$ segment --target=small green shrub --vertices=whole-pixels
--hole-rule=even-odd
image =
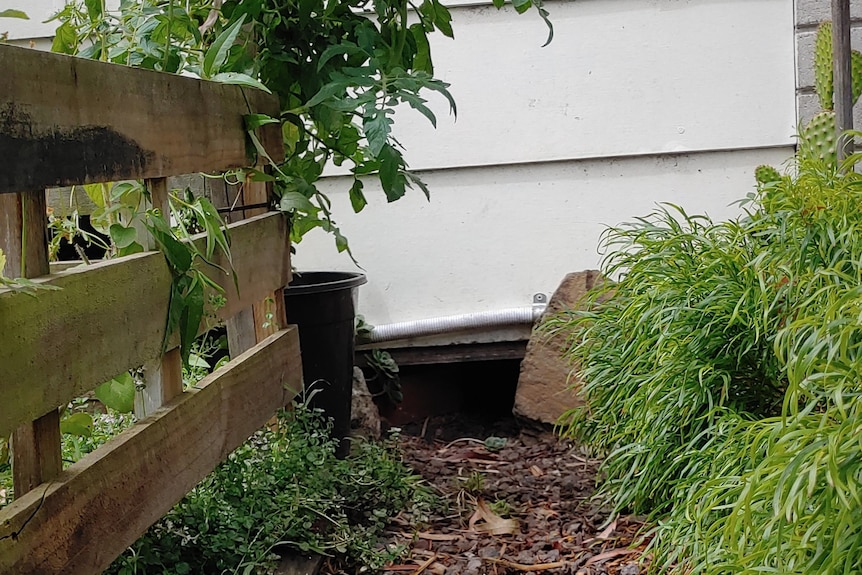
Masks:
[[[369,569],[380,567],[403,550],[379,547],[376,542],[389,518],[404,510],[421,519],[434,503],[434,499],[402,461],[392,444],[360,443],[347,460],[335,459],[336,442],[329,438],[328,425],[320,413],[299,404],[293,411],[280,414],[278,429],[260,431],[236,451],[120,557],[106,573],[122,575],[205,573],[268,574],[277,560],[275,553],[280,547],[338,556],[347,563]]]
[[[608,232],[603,242],[609,252],[602,270],[611,280],[590,294],[586,311],[559,316],[546,327],[572,335],[568,357],[578,365],[587,404],[564,415],[559,430],[606,456],[599,494],[616,509],[651,514],[656,521],[653,570],[716,574],[737,573],[827,574],[859,572],[862,543],[862,179],[852,168],[856,156],[841,170],[827,162],[804,157],[794,166],[795,174],[764,180],[746,202],[746,213],[735,220],[716,223],[673,206]]]

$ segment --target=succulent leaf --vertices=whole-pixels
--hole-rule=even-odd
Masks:
[[[763,185],[780,180],[781,178],[780,174],[777,169],[769,165],[760,165],[755,170],[755,179],[759,185]]]
[[[835,115],[833,111],[826,111],[815,115],[800,133],[798,150],[800,159],[820,160],[834,166],[837,162],[837,157]]]
[[[833,97],[834,88],[833,79],[832,22],[824,22],[819,27],[816,34],[814,56],[815,88],[821,107],[825,110],[834,110]]]
[[[862,93],[862,53],[856,50],[851,50],[851,70],[852,92],[854,106]]]

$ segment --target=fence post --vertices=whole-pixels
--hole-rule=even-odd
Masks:
[[[166,352],[162,357],[154,359],[143,366],[144,387],[135,397],[135,415],[139,418],[145,417],[175,397],[183,392],[181,353],[177,347]],[[170,207],[169,194],[166,178],[145,179],[145,186],[150,193],[153,208],[159,210],[168,222],[170,222]],[[147,237],[146,249],[155,249],[155,244],[152,237]]]
[[[226,322],[230,356],[235,357],[244,351],[287,325],[283,289],[277,289],[271,296],[256,304],[250,309],[244,310]],[[272,182],[253,182],[250,178],[244,181],[241,200],[246,205],[250,205],[269,202],[271,196]],[[245,217],[253,217],[267,212],[268,208],[256,208],[244,211]],[[264,171],[263,166],[258,166],[258,170]]]
[[[834,103],[837,137],[837,160],[839,164],[853,153],[854,141],[852,137],[846,137],[844,132],[853,129],[853,107],[851,61],[850,6],[849,0],[832,0],[833,62],[834,90]]]
[[[39,191],[0,195],[0,247],[7,255],[6,274],[12,277],[36,278],[50,273],[47,248],[48,236],[45,191]],[[21,425],[12,435],[13,480],[16,499],[40,484],[57,476],[62,470],[59,418],[59,410],[55,409],[28,424]]]

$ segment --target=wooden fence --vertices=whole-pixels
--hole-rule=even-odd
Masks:
[[[297,329],[286,326],[281,289],[290,279],[288,224],[281,213],[264,213],[230,225],[231,249],[239,290],[228,276],[213,267],[208,274],[225,288],[226,305],[216,312],[227,323],[232,361],[184,393],[178,349],[162,354],[172,277],[162,254],[152,251],[52,273],[48,261],[44,189],[52,186],[144,179],[156,207],[167,210],[166,176],[199,172],[219,172],[249,164],[243,116],[250,113],[279,114],[276,98],[264,92],[0,45],[0,70],[5,88],[0,93],[0,246],[7,254],[6,276],[24,276],[62,289],[29,295],[0,289],[0,438],[12,435],[15,500],[0,512],[0,574],[91,574],[100,572],[233,450],[293,398],[302,385]],[[93,453],[63,470],[60,455],[59,407],[123,372],[143,366],[148,416]],[[273,159],[283,157],[280,129],[272,125],[261,128],[258,136]],[[267,200],[267,185],[247,183],[243,201],[250,204]]]

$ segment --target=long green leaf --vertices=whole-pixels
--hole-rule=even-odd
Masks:
[[[29,19],[28,15],[24,12],[20,10],[12,9],[8,9],[0,11],[0,18],[12,18],[28,20]]]
[[[210,79],[217,74],[222,71],[221,68],[227,60],[228,52],[235,42],[245,20],[246,15],[242,14],[240,18],[220,34],[206,52],[202,63],[201,74],[203,78]]]

